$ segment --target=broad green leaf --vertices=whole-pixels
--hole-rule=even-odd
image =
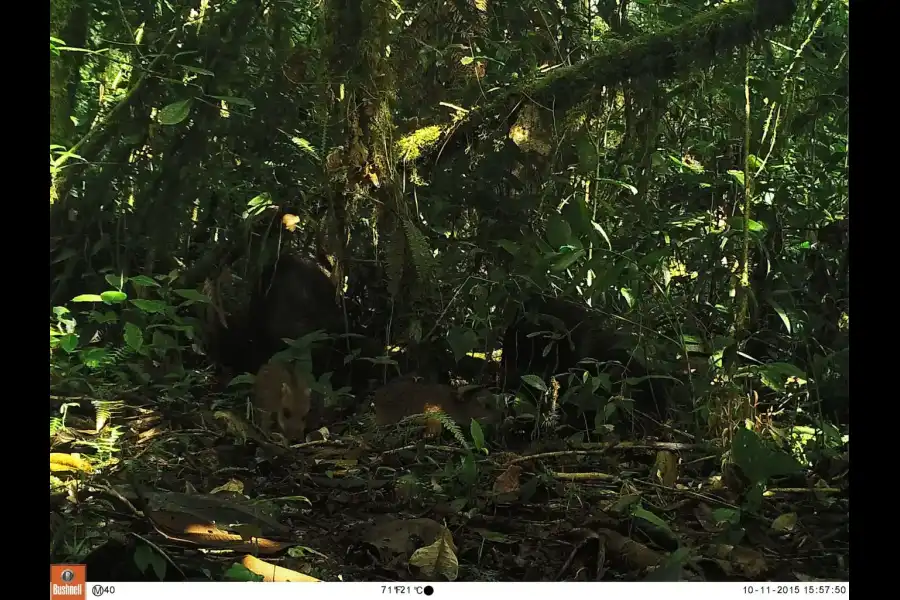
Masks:
[[[752,233],[761,233],[766,231],[766,224],[750,219],[748,226],[748,230]],[[743,217],[739,216],[736,216],[729,219],[728,220],[729,227],[735,230],[743,230]]]
[[[782,321],[785,326],[788,333],[792,333],[792,324],[789,316],[785,310],[778,302],[771,298],[768,298],[768,302],[776,312]]]
[[[535,375],[531,374],[527,374],[522,377],[522,379],[527,385],[540,391],[545,393],[549,391],[544,381],[539,377]]]
[[[592,225],[595,230],[601,235],[606,242],[609,249],[611,250],[612,248],[611,242],[609,237],[607,233],[603,227],[598,223],[592,221]]]
[[[116,290],[121,291],[124,286],[126,279],[123,275],[118,275],[108,274],[104,276],[104,280],[112,287]]]
[[[546,228],[546,237],[547,241],[554,251],[557,251],[570,243],[572,237],[571,226],[558,214],[552,214],[548,222]]]
[[[160,109],[157,119],[161,125],[175,125],[180,123],[188,117],[193,103],[193,97],[187,99],[172,103]]]
[[[172,291],[178,295],[192,302],[207,303],[211,301],[209,297],[203,294],[196,290],[192,289],[176,289]]]
[[[470,432],[475,448],[480,451],[485,450],[485,440],[483,431],[478,421],[473,419],[470,424]]]
[[[93,347],[95,348],[88,348],[80,354],[81,361],[87,366],[92,369],[100,368],[106,361],[108,356],[108,351],[104,348]]]
[[[727,172],[740,186],[744,186],[744,175],[743,171],[735,170],[728,170]]]
[[[554,260],[551,267],[552,272],[558,273],[566,271],[569,267],[580,259],[586,254],[584,250],[578,250],[574,252],[566,252]]]
[[[224,573],[226,579],[230,581],[247,582],[259,582],[263,580],[263,576],[255,573],[246,568],[243,564],[235,563]]]
[[[632,510],[631,513],[633,517],[641,519],[664,531],[665,531],[674,536],[668,524],[651,512],[639,506],[635,506]]]
[[[167,304],[161,301],[141,299],[132,300],[132,304],[138,308],[143,312],[157,314],[165,312],[168,306]]]
[[[139,275],[130,278],[129,281],[138,286],[147,287],[158,287],[161,285],[159,283],[150,277],[143,275]]]
[[[77,303],[86,302],[102,302],[103,300],[100,295],[92,294],[82,294],[72,299],[72,302],[79,302]]]
[[[726,523],[736,525],[740,522],[740,518],[741,514],[739,510],[731,508],[721,507],[712,510],[711,513],[712,519],[717,523]]]
[[[124,338],[128,347],[139,352],[143,345],[143,333],[139,326],[132,323],[126,323],[124,330]]]
[[[762,484],[772,477],[796,473],[801,470],[801,465],[791,456],[783,452],[769,448],[757,434],[741,426],[736,432],[732,446],[732,455],[734,461],[753,484]]]
[[[60,346],[65,352],[70,353],[74,352],[77,348],[79,343],[79,337],[75,334],[69,334],[60,338]]]
[[[477,480],[477,465],[472,454],[466,454],[461,461],[461,467],[458,473],[458,475],[460,482],[467,486],[473,485]]]
[[[467,354],[475,349],[478,343],[478,336],[473,330],[463,327],[453,327],[448,333],[447,340],[454,354],[455,360],[458,362]]]

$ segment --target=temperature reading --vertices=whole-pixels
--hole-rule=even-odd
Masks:
[[[394,586],[382,586],[382,594],[389,594],[396,595],[403,594],[412,593],[412,586],[406,586],[396,585]]]

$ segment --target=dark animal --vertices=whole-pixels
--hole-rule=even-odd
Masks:
[[[296,340],[319,330],[332,337],[345,332],[343,315],[336,289],[330,278],[314,259],[293,255],[286,255],[264,269],[253,288],[249,305],[245,312],[230,321],[227,329],[219,328],[213,337],[211,355],[216,362],[233,373],[247,372],[255,373],[277,353],[288,348],[283,339]],[[366,391],[370,379],[378,379],[379,368],[370,361],[362,360],[349,361],[348,356],[375,358],[385,353],[377,342],[361,335],[347,338],[334,337],[317,341],[310,349],[310,363],[302,365],[303,370],[317,377],[328,372],[332,373],[331,383],[334,388],[349,386],[356,392]]]
[[[626,333],[612,331],[587,307],[560,299],[539,297],[526,302],[523,310],[519,310],[504,336],[501,369],[502,384],[507,389],[528,388],[522,385],[522,375],[535,374],[545,381],[580,366],[594,372],[596,367],[578,363],[585,359],[592,359],[612,370],[613,395],[619,394],[621,388],[614,387],[626,378],[643,378],[648,372],[630,347],[630,339]],[[665,409],[665,392],[658,380],[646,379],[639,384],[625,391],[625,395],[633,399],[638,410],[657,416],[662,415]],[[561,385],[568,382],[563,378],[559,378]]]
[[[264,269],[254,284],[248,308],[230,319],[226,328],[216,325],[210,344],[210,355],[217,363],[233,373],[247,372],[255,373],[276,353],[287,348],[284,339],[298,339],[319,329],[331,335],[343,331],[340,307],[338,306],[335,286],[314,260],[288,254]],[[313,356],[313,371],[320,373],[338,361],[335,350],[337,344],[326,344],[327,348],[317,348]]]
[[[314,260],[288,254],[263,270],[259,283],[252,295],[249,310],[250,320],[257,352],[262,355],[270,355],[284,348],[283,338],[296,339],[317,330],[323,330],[327,333],[335,334],[343,331],[341,311],[335,286],[330,279]]]

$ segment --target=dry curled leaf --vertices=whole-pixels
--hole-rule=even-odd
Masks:
[[[278,566],[259,559],[250,555],[246,555],[242,560],[242,565],[250,571],[257,575],[262,576],[264,581],[269,582],[320,582],[321,580],[298,572],[293,570]]]
[[[495,481],[493,487],[494,494],[511,494],[519,491],[520,487],[519,478],[522,472],[522,468],[518,465],[514,464],[508,467]]]
[[[667,487],[674,487],[678,476],[678,464],[676,456],[672,453],[666,450],[661,450],[657,453],[655,466],[653,474],[658,481],[663,485]]]
[[[93,467],[86,461],[76,454],[56,453],[50,453],[50,472],[79,471],[87,473],[93,472]]]
[[[252,535],[259,530],[250,526],[233,526],[232,529],[239,529],[240,533],[233,533],[219,528],[212,522],[205,522],[187,514],[165,511],[149,511],[145,513],[158,532],[168,539],[200,546],[261,554],[273,554],[283,550],[292,544],[275,541]]]
[[[771,527],[773,531],[781,533],[787,533],[794,530],[798,520],[798,513],[790,512],[781,515],[774,520]]]
[[[236,479],[232,479],[224,484],[213,489],[210,493],[213,494],[221,492],[234,492],[239,494],[243,494],[244,488],[244,483]]]
[[[454,542],[448,529],[443,528],[438,538],[433,544],[421,548],[415,551],[410,558],[409,564],[420,569],[421,574],[429,579],[439,575],[453,582],[458,576],[459,565]]]
[[[731,565],[737,567],[746,577],[755,578],[760,577],[767,569],[766,561],[762,554],[754,550],[739,546],[734,546],[727,544],[716,544],[710,546],[707,550],[706,554],[715,559],[724,560],[728,561]]]

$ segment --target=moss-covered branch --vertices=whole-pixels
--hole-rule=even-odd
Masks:
[[[610,40],[598,54],[574,66],[558,69],[529,87],[512,90],[482,108],[473,110],[464,121],[448,130],[446,144],[437,143],[432,152],[423,156],[429,161],[463,147],[466,140],[495,138],[499,132],[505,132],[515,120],[519,109],[528,102],[551,107],[559,111],[566,111],[614,86],[633,78],[669,79],[710,63],[725,52],[748,44],[758,34],[789,23],[796,8],[796,0],[749,0],[739,3],[728,4],[701,14],[681,25],[626,41]]]

